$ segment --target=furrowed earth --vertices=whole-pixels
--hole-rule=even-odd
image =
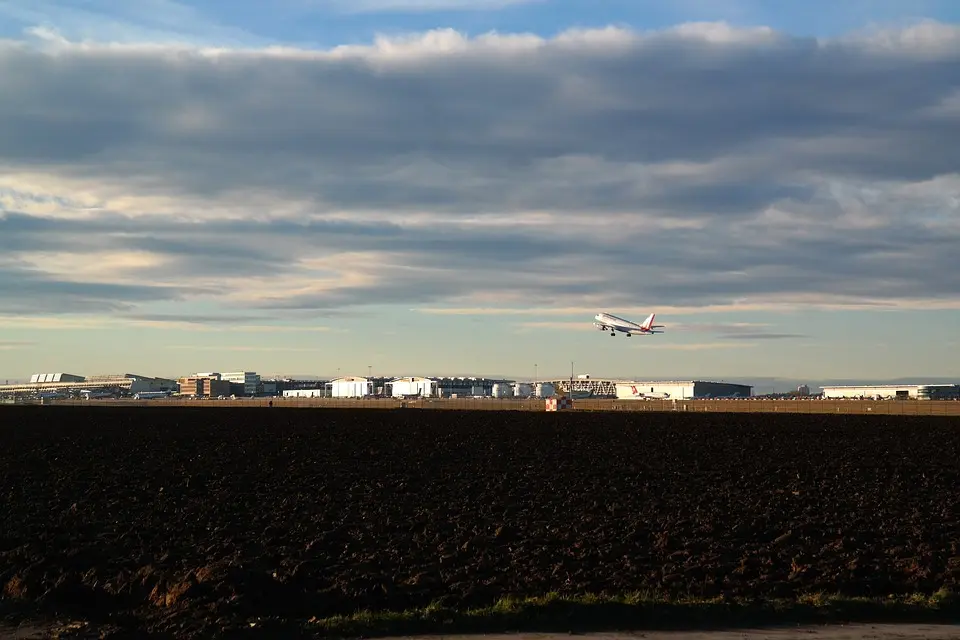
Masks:
[[[502,629],[577,626],[591,619],[599,624],[652,625],[704,618],[730,622],[735,610],[787,621],[791,611],[836,611],[840,603],[861,603],[844,611],[910,610],[911,603],[956,614],[960,575],[960,420],[954,418],[761,414],[473,412],[410,410],[11,407],[0,410],[0,612],[8,622],[43,619],[77,620],[141,637],[209,637],[221,634],[366,634],[444,628]]]

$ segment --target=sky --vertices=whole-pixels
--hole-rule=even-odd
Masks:
[[[202,371],[254,370],[264,375],[501,375],[527,379],[587,373],[595,377],[723,379],[757,376],[809,380],[960,377],[960,77],[960,4],[954,1],[606,0],[0,0],[0,382],[43,372],[130,373],[174,377]],[[654,311],[666,334],[611,338],[591,325],[599,310],[639,320]]]

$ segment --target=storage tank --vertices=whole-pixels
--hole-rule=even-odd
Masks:
[[[511,384],[505,383],[495,383],[492,389],[492,393],[493,397],[498,398],[507,398],[513,396],[513,389]]]
[[[538,383],[536,386],[535,395],[539,398],[545,398],[554,396],[556,393],[554,385],[550,383]]]
[[[527,398],[531,396],[534,392],[534,388],[532,384],[528,383],[517,383],[513,388],[513,393],[515,397],[523,398]]]

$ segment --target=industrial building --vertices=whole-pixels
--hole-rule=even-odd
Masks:
[[[264,395],[284,395],[284,392],[290,390],[300,390],[325,391],[326,395],[330,395],[330,385],[329,380],[309,379],[273,378],[265,379],[261,378],[261,393]]]
[[[258,386],[258,395],[271,396],[276,395],[278,391],[278,383],[274,380],[261,380]]]
[[[640,381],[616,382],[616,398],[621,399],[669,399],[673,400],[709,398],[743,398],[752,396],[752,386],[730,383],[690,380],[692,381]]]
[[[181,396],[199,396],[212,397],[227,396],[231,395],[231,383],[227,381],[219,379],[217,374],[212,374],[208,375],[198,375],[181,378],[179,381],[179,392]]]
[[[500,384],[512,384],[512,381],[479,377],[444,377],[436,378],[439,389],[440,397],[488,397],[494,395],[495,387]]]
[[[232,372],[220,374],[219,379],[231,383],[231,394],[235,395],[254,396],[258,394],[261,382],[260,377],[256,372]]]
[[[960,384],[928,384],[924,385],[916,384],[881,384],[879,385],[832,385],[823,387],[823,398],[828,399],[907,399],[930,400],[948,400],[960,398]]]
[[[514,389],[518,384],[511,381],[472,377],[426,377],[411,376],[395,378],[385,383],[386,394],[395,397],[436,397],[440,398],[463,397],[511,397],[515,395]]]

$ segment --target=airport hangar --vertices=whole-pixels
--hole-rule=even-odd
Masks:
[[[646,397],[660,398],[673,400],[721,398],[746,398],[752,396],[752,387],[748,385],[707,381],[692,380],[688,381],[637,381],[617,382],[616,387],[616,399],[642,399]]]
[[[910,399],[927,400],[956,399],[960,398],[960,384],[904,384],[900,385],[892,384],[882,384],[880,385],[828,385],[823,387],[823,399]]]
[[[752,396],[752,387],[748,385],[720,382],[696,380],[656,381],[613,380],[592,378],[587,374],[581,374],[572,380],[572,393],[574,398],[583,397],[630,399],[660,398],[669,399],[747,398]],[[556,388],[558,394],[571,393],[571,380],[560,379],[552,381]]]
[[[313,397],[358,398],[377,396],[421,395],[425,397],[455,397],[492,396],[502,389],[514,387],[512,381],[474,377],[402,377],[398,378],[347,376],[328,381],[318,381],[315,388],[305,388],[283,391],[283,397]]]

